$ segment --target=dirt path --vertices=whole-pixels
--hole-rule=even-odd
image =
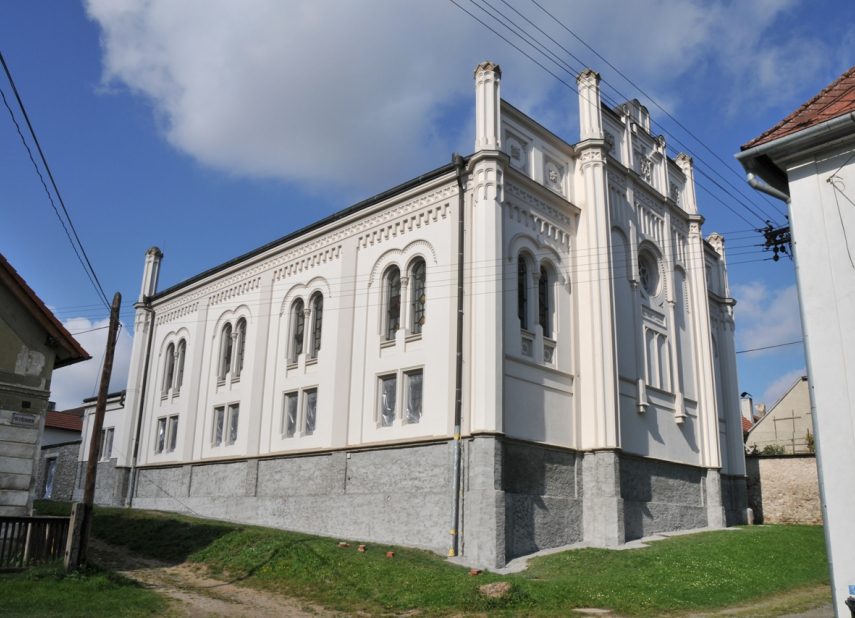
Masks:
[[[91,549],[93,557],[113,569],[168,597],[173,600],[172,615],[193,618],[245,618],[274,616],[282,618],[331,617],[335,614],[299,600],[207,578],[186,563],[175,566],[134,554],[124,548],[112,546],[98,539],[92,539]]]

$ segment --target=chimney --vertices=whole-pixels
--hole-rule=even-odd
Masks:
[[[56,403],[52,401],[48,401],[47,404],[46,410],[49,411],[55,411],[56,409]]]
[[[753,400],[752,398],[740,398],[740,408],[742,416],[746,419],[753,425],[754,423],[754,417],[753,413],[754,409]]]
[[[501,146],[500,125],[501,127],[500,94],[501,70],[498,64],[488,61],[479,64],[474,71],[474,76],[476,83],[476,132],[475,151],[488,150],[499,150]]]
[[[600,75],[588,67],[580,73],[576,80],[578,87],[580,122],[580,141],[591,139],[604,139],[601,104],[601,99],[599,86],[600,80]]]
[[[766,405],[763,403],[759,403],[754,408],[758,419],[763,418],[766,414]]]
[[[149,297],[155,294],[159,275],[159,270],[163,254],[157,247],[153,247],[146,252],[144,272],[140,297],[138,302],[144,302],[146,297]]]

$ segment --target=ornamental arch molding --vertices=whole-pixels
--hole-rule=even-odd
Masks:
[[[182,327],[175,331],[170,331],[164,338],[159,349],[158,356],[162,356],[168,345],[172,343],[178,344],[182,338],[188,342],[187,344],[189,347],[190,333],[186,327]]]
[[[404,272],[404,265],[410,263],[417,255],[423,257],[427,263],[429,257],[433,260],[433,264],[437,263],[436,253],[432,245],[427,241],[422,239],[411,242],[402,249],[391,249],[383,253],[377,260],[372,268],[367,287],[371,287],[379,272],[385,272],[387,266],[394,263]]]
[[[570,278],[566,260],[562,260],[561,255],[554,247],[547,243],[538,241],[535,237],[525,233],[517,233],[510,241],[508,245],[508,261],[512,262],[519,254],[526,254],[530,261],[529,265],[539,273],[540,265],[547,265],[559,279],[559,283],[569,290]]]
[[[329,283],[325,278],[318,276],[305,283],[298,283],[293,285],[288,291],[283,299],[280,309],[279,316],[284,315],[289,309],[295,299],[302,291],[306,290],[305,299],[306,303],[316,292],[320,292],[327,298],[332,298],[331,289]]]
[[[242,304],[234,309],[230,309],[225,311],[219,316],[212,334],[212,339],[216,339],[219,335],[220,332],[226,321],[231,321],[232,317],[238,319],[242,317],[247,319],[248,324],[252,324],[252,314],[247,304]]]

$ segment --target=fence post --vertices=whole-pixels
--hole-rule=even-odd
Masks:
[[[73,503],[68,527],[66,548],[64,556],[64,564],[67,571],[70,572],[76,570],[80,554],[84,508],[84,503]]]
[[[28,565],[31,558],[31,554],[33,541],[33,522],[29,521],[27,524],[27,528],[25,544],[22,559],[22,567],[26,567]]]

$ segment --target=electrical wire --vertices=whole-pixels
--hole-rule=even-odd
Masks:
[[[769,346],[739,351],[735,352],[736,354],[740,354],[758,351],[771,349],[793,345],[803,343],[803,340],[800,340],[792,342],[786,343]]]
[[[88,268],[84,267],[89,278],[108,310],[110,309],[110,304],[74,226],[51,172],[26,111],[9,69],[1,52],[0,53],[0,60],[17,101],[38,151],[41,159],[66,218]],[[9,112],[34,165],[52,205],[64,228],[79,260],[83,263],[63,221],[58,212],[41,174],[11,109],[6,100],[5,94],[0,91],[4,102]]]

